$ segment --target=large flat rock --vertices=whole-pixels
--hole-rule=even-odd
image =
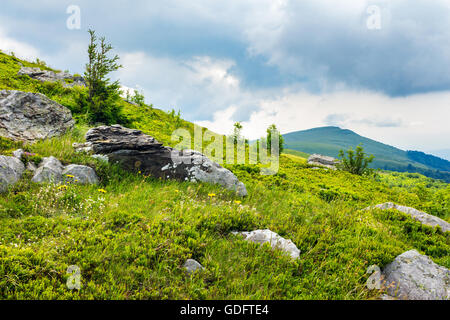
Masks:
[[[222,167],[199,152],[191,150],[186,150],[180,151],[163,145],[152,137],[144,134],[141,131],[125,128],[119,125],[112,126],[102,126],[89,130],[86,134],[86,144],[75,144],[74,147],[80,151],[103,155],[106,155],[109,161],[113,163],[118,163],[125,169],[130,171],[139,172],[159,178],[168,179],[174,179],[182,181],[199,182],[218,184],[230,190],[236,191],[239,196],[246,196],[247,192],[245,187],[231,171]]]
[[[396,204],[391,202],[386,202],[388,203],[379,204],[372,207],[366,208],[366,210],[371,209],[379,209],[383,210],[394,209],[409,215],[415,219],[415,220],[419,221],[423,224],[428,226],[435,227],[439,226],[444,233],[450,231],[450,223],[442,219],[437,217],[418,210],[417,209]]]
[[[307,163],[313,165],[325,167],[334,170],[336,170],[336,166],[339,162],[339,160],[335,159],[335,158],[318,154],[312,154],[308,159]]]

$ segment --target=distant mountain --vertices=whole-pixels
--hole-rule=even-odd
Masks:
[[[441,149],[437,150],[433,150],[427,151],[430,153],[436,156],[444,159],[450,161],[450,149]]]
[[[387,170],[406,172],[418,172],[431,177],[442,179],[450,183],[450,161],[418,151],[405,151],[394,147],[362,136],[350,130],[332,126],[294,132],[283,135],[285,142],[285,148],[294,150],[310,154],[317,153],[333,157],[337,157],[341,149],[346,150],[351,147],[354,148],[360,144],[364,147],[365,153],[372,154],[376,157],[371,167]]]

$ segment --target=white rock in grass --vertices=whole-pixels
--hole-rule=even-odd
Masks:
[[[21,160],[23,153],[24,155],[24,150],[20,149],[17,150],[13,152],[13,156],[20,160]]]
[[[239,234],[244,236],[245,240],[260,244],[269,243],[273,249],[278,249],[283,251],[289,254],[293,259],[297,259],[300,255],[300,251],[293,242],[289,239],[285,239],[280,236],[276,233],[268,229],[264,230],[257,230],[249,232],[237,232],[233,234]]]
[[[447,232],[450,231],[450,223],[442,219],[437,217],[418,210],[416,209],[396,204],[391,202],[380,204],[373,207],[369,207],[364,210],[376,209],[385,210],[394,209],[409,215],[416,220],[421,222],[422,224],[427,225],[433,227],[440,226],[443,232]]]
[[[195,260],[191,259],[189,259],[184,263],[183,268],[188,272],[186,273],[191,274],[199,270],[204,270],[204,267],[199,263]]]

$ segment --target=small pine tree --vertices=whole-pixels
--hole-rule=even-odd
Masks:
[[[345,152],[342,150],[340,150],[339,155],[341,162],[338,166],[341,170],[347,171],[353,174],[361,175],[370,173],[371,169],[368,168],[369,164],[373,162],[374,158],[373,154],[367,157],[362,146],[358,145],[356,148],[356,153],[351,147],[347,152],[347,157],[345,156]]]
[[[139,92],[138,90],[134,90],[134,94],[131,98],[131,100],[140,106],[144,106],[145,102],[145,99],[143,91]]]
[[[90,43],[88,47],[88,61],[84,73],[88,88],[88,96],[79,100],[85,100],[88,122],[93,123],[101,122],[107,124],[117,123],[126,124],[127,120],[121,113],[121,107],[119,103],[120,99],[120,86],[119,81],[112,82],[108,77],[110,73],[117,70],[122,67],[118,62],[119,59],[118,54],[111,58],[108,55],[113,48],[110,44],[107,44],[104,36],[98,39],[94,31],[89,29],[90,39]]]

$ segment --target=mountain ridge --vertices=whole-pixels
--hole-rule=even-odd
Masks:
[[[376,157],[371,167],[387,170],[405,172],[418,172],[431,177],[442,179],[446,181],[450,181],[450,161],[419,151],[403,150],[387,144],[362,136],[355,132],[349,129],[345,129],[335,126],[325,126],[299,131],[291,132],[283,135],[286,149],[290,149],[303,152],[310,154],[317,153],[338,158],[339,151],[354,148],[361,143],[367,154],[372,154]]]

